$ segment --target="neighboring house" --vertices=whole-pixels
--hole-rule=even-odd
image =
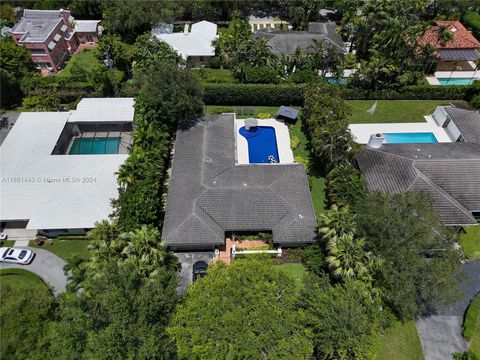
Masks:
[[[476,217],[480,216],[480,145],[472,143],[464,142],[460,143],[414,144],[384,144],[378,148],[367,148],[357,154],[356,158],[358,166],[367,183],[368,191],[378,191],[390,194],[396,194],[410,191],[417,192],[425,192],[432,196],[434,209],[438,212],[445,225],[454,226],[477,225]]]
[[[94,227],[96,222],[107,219],[112,211],[111,200],[118,196],[117,172],[128,156],[134,113],[134,98],[88,98],[79,102],[76,110],[65,112],[27,112],[21,113],[0,147],[0,166],[1,180],[0,203],[0,221],[6,230],[28,230],[51,236],[62,234],[82,234]]]
[[[182,58],[195,66],[206,65],[211,58],[215,56],[215,49],[212,43],[217,38],[217,25],[207,21],[202,21],[192,25],[190,32],[183,32],[175,33],[171,32],[173,28],[164,26],[152,29],[152,35],[165,42],[171,46]]]
[[[303,164],[244,164],[240,165],[236,163],[235,114],[224,114],[214,116],[208,116],[187,127],[181,127],[177,133],[162,236],[170,248],[176,251],[211,251],[215,249],[225,249],[226,232],[243,232],[272,231],[274,244],[287,247],[301,246],[315,242],[316,222],[306,173]]]
[[[455,106],[437,106],[432,115],[433,118],[438,125],[444,128],[451,139],[455,142],[467,142],[480,144],[480,110],[469,110],[453,107]]]
[[[10,33],[18,45],[22,45],[29,49],[31,53],[33,62],[36,64],[38,69],[43,71],[56,72],[62,68],[66,60],[77,50],[79,46],[84,40],[94,42],[96,41],[101,32],[101,27],[98,26],[98,21],[87,21],[87,24],[80,20],[78,37],[76,32],[77,28],[76,23],[68,10],[31,10],[25,9],[21,20],[11,29]],[[91,22],[96,22],[95,27]]]
[[[469,71],[474,70],[475,66],[473,62],[480,59],[480,42],[458,21],[436,21],[434,26],[430,27],[419,41],[419,45],[429,45],[436,49],[435,53],[439,61],[437,66],[437,70],[456,70],[453,63],[457,61],[462,70]]]
[[[75,26],[74,31],[77,38],[80,44],[92,44],[96,43],[101,36],[104,29],[100,25],[100,20],[75,20]]]
[[[254,39],[266,39],[268,45],[274,53],[282,54],[289,58],[295,57],[297,48],[306,53],[312,53],[314,50],[313,46],[315,42],[323,42],[324,46],[329,47],[334,47],[341,56],[344,56],[347,52],[345,45],[341,37],[336,30],[336,24],[333,22],[327,22],[325,23],[309,23],[309,27],[308,31],[286,31],[265,29],[257,31],[253,34]]]

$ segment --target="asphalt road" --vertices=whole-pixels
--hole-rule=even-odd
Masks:
[[[466,342],[462,335],[463,329],[463,321],[464,315],[471,301],[480,291],[480,258],[462,265],[462,271],[466,276],[459,284],[464,296],[458,301],[442,308],[437,310],[435,314],[427,317],[421,318],[416,321],[418,332],[426,360],[451,360],[453,352],[462,352],[466,350]]]
[[[63,268],[65,264],[65,261],[56,255],[46,250],[35,248],[28,248],[37,254],[31,264],[27,265],[23,265],[4,263],[0,263],[0,269],[17,268],[29,271],[39,276],[51,287],[54,294],[57,295],[65,291],[67,282],[67,277],[64,273]]]

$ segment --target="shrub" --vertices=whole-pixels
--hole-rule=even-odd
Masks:
[[[277,69],[270,67],[254,67],[250,66],[245,69],[244,70],[242,78],[240,79],[243,83],[264,84],[276,84],[280,81],[280,77],[278,73]]]
[[[306,69],[299,69],[301,70],[297,70],[288,77],[288,82],[294,83],[298,84],[307,83],[314,80],[317,76],[314,71]]]
[[[470,102],[470,106],[471,106],[476,109],[480,109],[480,95],[477,95],[473,97]]]
[[[293,136],[290,141],[290,146],[292,150],[296,150],[298,147],[300,143],[300,140],[297,138],[299,137]],[[299,158],[301,158],[300,156]]]
[[[472,11],[466,11],[463,16],[463,22],[473,33],[475,37],[480,38],[480,15],[478,12]]]
[[[283,105],[303,105],[303,86],[290,84],[281,85],[265,84],[212,84],[203,84],[204,88],[204,103],[211,105],[249,105],[253,106],[258,105],[278,106]]]
[[[208,67],[215,69],[217,69],[221,68],[221,62],[220,58],[215,56],[215,57],[210,58],[209,62],[208,63]]]
[[[258,119],[270,119],[272,117],[271,114],[267,113],[259,113],[257,116]]]
[[[22,106],[27,109],[34,109],[38,111],[58,110],[60,106],[60,100],[57,96],[53,95],[46,96],[28,96],[23,99]]]
[[[304,164],[305,170],[308,173],[310,173],[310,161],[307,159],[302,158],[304,157],[299,156],[295,156],[294,158],[294,162]]]

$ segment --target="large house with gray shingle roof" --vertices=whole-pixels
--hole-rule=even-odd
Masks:
[[[474,225],[478,223],[476,219],[480,214],[480,144],[464,142],[456,142],[454,143],[422,144],[384,144],[377,149],[367,148],[358,154],[356,159],[360,170],[366,180],[368,191],[378,191],[390,194],[396,194],[411,191],[420,191],[428,193],[434,201],[434,207],[438,212],[445,225],[455,226]]]
[[[307,178],[303,164],[235,164],[235,117],[233,113],[206,117],[187,127],[182,127],[177,131],[174,152],[172,173],[170,179],[162,237],[172,250],[209,250],[221,247],[225,244],[225,233],[232,231],[272,231],[274,244],[285,246],[300,246],[314,242],[316,234],[316,222]]]
[[[480,110],[469,110],[453,107],[455,106],[437,106],[432,116],[436,123],[440,126],[446,129],[447,133],[453,141],[464,142],[464,141],[473,143],[480,144]]]

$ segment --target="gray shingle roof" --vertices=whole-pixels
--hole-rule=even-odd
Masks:
[[[434,207],[439,213],[445,225],[468,225],[477,223],[472,213],[480,211],[480,145],[472,143],[441,143],[439,144],[385,144],[378,149],[368,148],[357,154],[357,163],[367,182],[367,186],[370,191],[379,191],[391,194],[395,194],[408,191],[425,191],[434,199]]]
[[[25,42],[34,41],[44,41],[62,19],[62,15],[59,10],[33,10],[25,9],[23,17],[12,29],[12,33],[25,33],[24,37],[20,40]]]
[[[323,41],[325,46],[334,46],[339,54],[346,54],[346,49],[343,41],[341,37],[336,31],[336,25],[332,22],[327,23],[309,23],[309,31],[286,31],[265,29],[256,31],[253,36],[255,40],[263,38],[267,39],[267,43],[271,47],[273,52],[280,53],[289,56],[294,56],[297,48],[299,48],[303,52],[310,53],[313,51],[312,46],[315,41],[321,42]]]
[[[480,144],[480,110],[469,110],[458,108],[445,106],[444,108],[450,118],[455,124],[459,130],[466,142],[468,142]]]
[[[224,231],[272,231],[274,243],[291,245],[310,243],[314,241],[316,224],[307,178],[302,164],[250,165],[235,165],[235,150],[234,115],[223,114],[204,118],[188,129],[178,129],[177,134],[165,216],[162,237],[170,246],[183,247],[208,247],[224,245]]]

